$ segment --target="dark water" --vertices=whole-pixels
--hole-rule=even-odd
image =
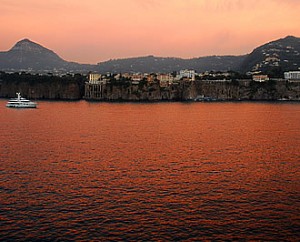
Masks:
[[[38,109],[18,110],[5,108],[6,100],[0,100],[0,240],[48,240],[151,241],[250,240],[297,241],[300,236],[300,104],[258,103],[197,103],[123,104],[72,102],[39,102]]]

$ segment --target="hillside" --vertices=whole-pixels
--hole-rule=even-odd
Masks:
[[[0,70],[5,71],[12,71],[43,72],[64,73],[68,72],[79,73],[83,73],[91,71],[103,73],[112,72],[112,73],[137,72],[155,72],[168,73],[185,69],[193,69],[198,72],[211,71],[225,71],[229,70],[238,71],[242,73],[259,71],[276,76],[282,76],[283,71],[292,70],[298,70],[300,67],[300,39],[289,35],[288,37],[270,42],[254,49],[249,55],[233,56],[211,56],[187,59],[168,57],[158,57],[152,56],[118,59],[101,62],[96,65],[82,64],[65,61],[54,52],[42,46],[27,39],[22,40],[18,42],[8,51],[4,52],[0,52]]]
[[[77,63],[65,61],[54,52],[42,46],[27,39],[23,39],[15,44],[9,51],[5,52],[0,52],[0,70],[24,70],[41,72],[48,71],[59,71],[63,72],[81,70],[92,70],[94,66],[90,65],[82,65]]]
[[[263,45],[253,50],[244,60],[239,69],[239,71],[244,72],[249,72],[261,71],[266,73],[270,73],[286,71],[291,70],[298,70],[300,67],[300,38],[295,37],[291,36],[287,36],[287,37],[277,40],[271,42]]]
[[[183,69],[194,69],[199,72],[215,70],[217,71],[236,70],[245,58],[245,56],[212,56],[187,59],[167,57],[157,57],[151,56],[131,58],[119,59],[102,62],[97,65],[77,64],[79,63],[65,61],[54,52],[42,46],[27,39],[23,39],[15,44],[8,52],[0,52],[0,70],[7,71],[15,71],[44,72],[57,72],[61,73],[68,72],[81,72],[95,71],[103,73],[110,72],[114,73],[125,72],[164,72],[164,73],[176,71]]]
[[[245,56],[212,56],[189,59],[174,58],[168,57],[169,58],[150,56],[145,56],[147,57],[142,57],[122,59],[111,60],[104,62],[98,63],[98,70],[101,72],[111,72],[115,73],[132,72],[144,72],[148,73],[155,72],[160,72],[169,73],[174,71],[178,71],[184,69],[193,69],[199,72],[215,70],[217,71],[236,70],[245,58]]]

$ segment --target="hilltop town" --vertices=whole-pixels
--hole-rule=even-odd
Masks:
[[[85,89],[84,98],[88,100],[116,101],[214,101],[237,100],[300,100],[300,71],[285,72],[285,78],[271,78],[267,75],[253,74],[251,79],[246,75],[241,75],[236,72],[211,72],[197,73],[193,70],[180,70],[182,71],[164,74],[158,73],[146,74],[148,73],[136,73],[110,74],[102,75],[98,73],[89,73],[88,80],[85,84]]]
[[[46,75],[24,73],[10,73],[0,72],[0,97],[7,98],[15,96],[15,92],[21,92],[23,96],[33,99],[76,100],[83,99],[97,101],[190,101],[227,101],[250,100],[279,100],[300,101],[300,71],[292,71],[284,73],[284,78],[274,78],[263,74],[243,75],[233,71],[223,72],[209,72],[197,73],[193,70],[182,70],[178,72],[162,74],[164,73],[127,73],[111,74],[89,73],[88,75],[76,74],[69,74],[58,76],[50,74]]]

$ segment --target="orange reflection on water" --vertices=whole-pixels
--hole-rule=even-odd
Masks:
[[[38,110],[24,110],[0,109],[1,133],[1,170],[0,175],[2,190],[1,198],[5,207],[1,215],[3,222],[3,238],[75,239],[148,240],[157,239],[167,240],[204,239],[248,239],[255,240],[296,239],[299,222],[299,128],[300,108],[298,104],[248,103],[198,103],[120,104],[76,102],[40,102]]]

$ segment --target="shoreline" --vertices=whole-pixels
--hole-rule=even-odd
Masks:
[[[83,99],[85,98],[77,99],[49,99],[45,98],[47,99],[31,99],[31,101],[36,101],[36,102],[40,101],[51,102],[79,102],[84,101],[88,103],[117,103],[124,104],[122,103],[143,104],[149,104],[170,103],[248,103],[246,102],[255,103],[300,103],[300,99],[298,100],[275,100],[257,99],[253,99],[231,100],[214,100],[210,101],[184,100],[101,100]],[[0,100],[7,101],[11,98],[0,97]]]

